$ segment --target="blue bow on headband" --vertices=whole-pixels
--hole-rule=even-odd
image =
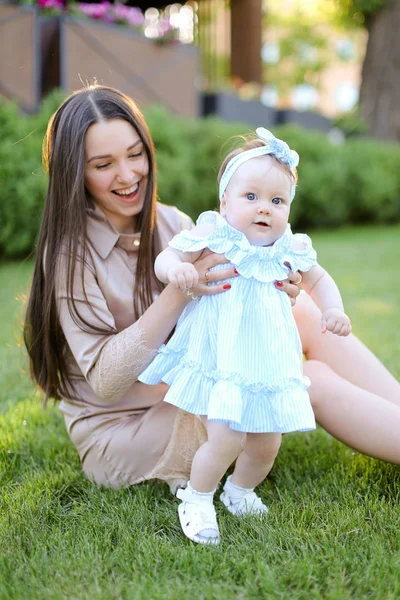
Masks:
[[[256,129],[257,136],[267,144],[261,147],[257,147],[240,153],[232,158],[227,165],[224,173],[221,178],[219,186],[219,198],[221,200],[231,178],[238,168],[246,161],[259,156],[266,155],[272,155],[284,163],[288,165],[293,174],[295,169],[299,163],[299,156],[297,152],[290,149],[286,142],[277,138],[267,129],[260,127]],[[293,200],[295,193],[295,185],[293,181],[291,193],[291,200]]]
[[[268,145],[269,154],[273,154],[277,158],[288,165],[292,172],[299,165],[299,156],[297,152],[290,149],[287,143],[277,138],[268,130],[260,126],[256,131],[257,136]]]

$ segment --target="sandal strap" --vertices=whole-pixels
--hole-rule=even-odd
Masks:
[[[247,493],[242,497],[237,505],[239,510],[252,511],[262,510],[266,508],[262,501],[260,497],[253,491]]]
[[[205,504],[211,504],[211,500],[213,495],[215,491],[208,493],[202,493],[195,491],[189,486],[184,489],[181,488],[177,490],[176,495],[177,498],[185,502],[196,504],[202,503]]]
[[[196,504],[184,501],[179,510],[181,525],[186,536],[192,539],[203,531],[206,530],[213,530],[219,533],[214,505],[208,503],[202,502]]]

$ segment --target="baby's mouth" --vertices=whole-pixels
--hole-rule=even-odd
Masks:
[[[259,221],[260,222],[255,222],[255,224],[262,227],[266,227],[267,228],[271,226],[269,224],[265,222]]]

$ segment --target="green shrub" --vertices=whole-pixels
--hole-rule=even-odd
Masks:
[[[347,221],[349,214],[345,196],[346,176],[341,149],[331,144],[321,132],[309,131],[293,126],[283,126],[274,130],[275,135],[286,140],[291,147],[296,149],[300,156],[298,171],[299,178],[290,218],[292,225],[299,230],[320,227],[335,227]]]
[[[347,192],[350,210],[349,220],[354,223],[370,222],[387,223],[400,220],[400,147],[366,139],[347,141],[344,150],[344,157],[347,173]]]
[[[352,137],[363,136],[368,134],[368,126],[366,122],[361,115],[359,106],[351,111],[344,114],[337,118],[334,123],[344,134],[347,138]]]
[[[368,222],[389,223],[400,220],[400,146],[392,144],[386,144],[366,138],[353,138],[338,146],[332,145],[324,134],[290,125],[273,129],[274,134],[286,140],[300,155],[298,188],[292,210],[291,221],[294,229],[304,231],[319,227],[335,227],[348,223]],[[216,118],[198,119],[186,119],[173,116],[161,107],[155,106],[144,110],[155,143],[158,168],[158,187],[160,200],[166,204],[175,205],[195,219],[201,211],[218,208],[217,173],[222,160],[233,146],[227,142],[232,136],[250,132],[249,126],[240,123],[228,124]],[[56,91],[44,101],[38,114],[33,116],[21,115],[17,107],[9,102],[0,102],[0,220],[0,256],[26,255],[33,249],[37,235],[46,189],[46,177],[41,164],[41,146],[48,119],[61,101],[63,95]]]
[[[49,117],[58,105],[60,100],[60,92],[52,95],[45,101],[39,114],[34,116],[22,115],[14,103],[0,102],[0,218],[1,225],[0,232],[0,255],[7,256],[25,255],[31,251],[34,246],[40,223],[47,179],[41,164],[41,146]]]

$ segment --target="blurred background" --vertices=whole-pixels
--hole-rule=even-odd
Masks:
[[[47,180],[40,165],[40,145],[48,118],[66,94],[93,81],[116,87],[135,98],[145,113],[157,147],[160,199],[167,204],[175,204],[194,217],[203,210],[215,207],[216,189],[215,178],[221,158],[229,150],[223,145],[233,134],[243,134],[260,125],[271,129],[295,147],[301,156],[298,201],[293,205],[292,225],[302,229],[364,223],[391,223],[400,220],[400,6],[399,0],[202,0],[166,5],[164,0],[78,3],[65,0],[28,0],[24,2],[0,2],[0,155],[1,217],[0,256],[19,256],[31,251],[36,237]]]

